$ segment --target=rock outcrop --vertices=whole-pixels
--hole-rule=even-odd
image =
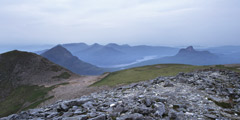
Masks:
[[[9,116],[0,120],[31,119],[39,118],[39,120],[43,119],[66,120],[140,120],[157,120],[161,119],[166,120],[196,120],[217,119],[221,120],[240,119],[240,77],[239,73],[231,72],[233,71],[223,70],[209,69],[188,73],[180,73],[176,76],[172,77],[161,77],[151,80],[132,84],[116,88],[112,90],[93,93],[89,96],[83,96],[77,99],[65,101],[59,101],[52,105],[44,108],[33,109]]]

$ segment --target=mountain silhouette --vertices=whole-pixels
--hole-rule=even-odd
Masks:
[[[96,75],[104,73],[104,71],[103,69],[93,65],[85,62],[81,60],[77,57],[72,55],[69,51],[60,45],[58,45],[47,51],[40,55],[42,56],[57,64],[62,66],[68,69],[77,74],[82,75]]]
[[[189,47],[178,50],[180,51],[174,56],[164,57],[162,58],[151,60],[146,61],[129,66],[127,68],[135,67],[140,66],[156,64],[163,64],[167,63],[180,64],[200,65],[210,65],[217,64],[222,62],[219,56],[216,55],[208,51],[200,51],[196,50],[191,46],[189,46]]]
[[[145,46],[147,45],[131,46],[126,44],[122,45],[119,45],[115,43],[110,43],[106,45],[101,45],[97,43],[90,45],[88,45],[84,43],[72,43],[70,44],[63,44],[63,48],[64,47],[70,51],[73,55],[86,62],[99,66],[112,66],[122,64],[128,64],[144,58],[147,56],[153,56],[160,57],[169,55],[173,55],[177,53],[179,49],[175,48],[158,46]]]

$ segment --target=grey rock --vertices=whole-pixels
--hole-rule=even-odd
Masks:
[[[82,106],[85,108],[89,109],[93,108],[93,103],[89,101],[89,102],[84,103]]]
[[[216,119],[218,117],[215,115],[209,114],[205,114],[204,116],[211,119]]]
[[[81,105],[87,102],[93,100],[90,98],[79,98],[81,99],[77,99],[77,100],[76,103],[77,101],[77,106]]]
[[[163,86],[166,87],[173,87],[174,86],[173,83],[168,80],[166,81],[165,81]]]
[[[93,118],[98,116],[98,115],[95,111],[91,111],[91,112],[87,114],[90,118]]]
[[[50,119],[51,118],[58,116],[60,114],[57,112],[53,112],[49,114],[49,116],[48,114],[46,118]]]
[[[133,113],[135,114],[127,114],[123,116],[115,118],[117,119],[115,120],[144,120],[144,116],[143,115],[138,113]]]
[[[227,88],[227,90],[229,94],[233,94],[234,92],[233,88]]]
[[[88,120],[88,116],[86,115],[79,115],[81,116],[68,117],[63,118],[62,120]]]
[[[13,115],[10,115],[7,117],[0,118],[0,120],[15,120],[19,118],[20,117],[16,114],[11,114]]]
[[[155,104],[154,103],[155,111],[156,109],[155,115],[161,117],[162,117],[162,116],[165,112],[165,105],[163,103],[159,102]]]
[[[148,98],[146,98],[144,103],[145,103],[146,106],[149,107],[152,105],[152,100],[151,100]]]
[[[105,115],[100,115],[94,118],[88,119],[91,120],[107,120],[107,116]]]
[[[150,115],[153,111],[153,109],[148,107],[142,106],[140,107],[136,107],[134,111],[134,112],[139,113],[145,116],[146,116]]]
[[[74,113],[76,115],[80,115],[85,113],[87,112],[81,109],[77,109]]]
[[[58,107],[57,111],[59,112],[64,111],[64,112],[68,111],[69,107],[67,105],[66,106],[67,102],[64,102],[60,103],[60,105]]]
[[[78,109],[78,106],[73,106],[72,109],[74,111]]]
[[[163,98],[159,96],[153,96],[151,99],[155,102],[160,102],[164,103],[167,102],[167,98]]]
[[[71,117],[75,114],[72,112],[66,112],[61,116],[64,117]]]
[[[113,109],[113,112],[120,114],[124,112],[125,110],[123,106],[119,105],[117,107]]]
[[[171,113],[170,111],[168,115],[171,120],[177,120],[178,117],[176,112],[175,111],[171,111]]]

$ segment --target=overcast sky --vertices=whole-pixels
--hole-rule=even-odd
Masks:
[[[240,0],[0,0],[0,45],[9,45],[52,44],[85,42],[86,43],[91,44],[96,42],[102,44],[113,43],[136,45],[142,44],[151,45],[180,46],[190,45],[209,46],[234,45],[240,45]]]

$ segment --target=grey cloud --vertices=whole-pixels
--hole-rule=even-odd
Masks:
[[[162,45],[186,45],[193,44],[209,46],[228,45],[240,45],[240,36],[237,31],[240,31],[240,15],[239,0],[203,0],[199,1],[193,0],[168,0],[170,1],[162,0],[120,0],[116,1],[110,0],[33,0],[13,0],[11,1],[0,1],[0,44],[13,43],[29,44],[31,43],[36,44],[40,43],[53,44],[73,42],[83,42],[92,43],[96,42],[105,44],[110,42],[135,44]]]

